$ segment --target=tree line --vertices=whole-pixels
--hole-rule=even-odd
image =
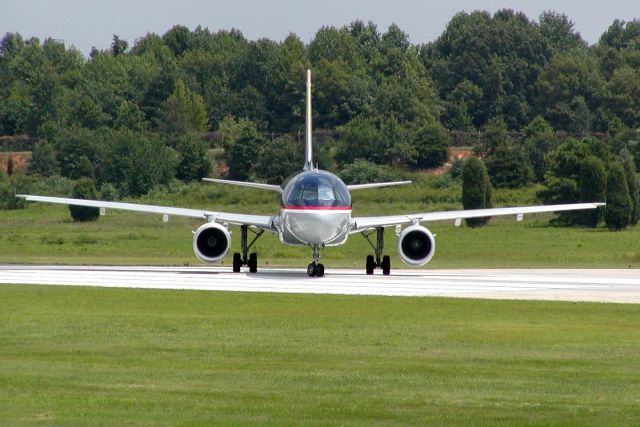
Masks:
[[[437,40],[421,45],[410,44],[408,35],[394,24],[382,33],[372,22],[355,21],[343,27],[321,27],[307,45],[292,33],[282,43],[266,39],[247,40],[239,30],[211,32],[207,28],[176,26],[162,35],[147,33],[130,45],[115,34],[108,50],[93,49],[89,57],[53,39],[39,40],[8,32],[0,42],[0,135],[25,135],[39,140],[34,149],[29,172],[40,176],[89,177],[99,186],[113,187],[120,196],[136,196],[173,179],[194,180],[211,173],[210,148],[217,148],[231,178],[279,182],[301,165],[302,150],[293,134],[304,130],[304,71],[313,68],[314,127],[335,132],[317,151],[320,167],[338,172],[352,179],[364,179],[397,171],[437,167],[447,161],[451,132],[481,132],[481,141],[468,141],[486,165],[492,185],[514,187],[540,182],[548,187],[541,197],[544,201],[571,201],[591,195],[578,188],[598,159],[606,170],[619,163],[632,182],[640,159],[640,21],[614,21],[593,46],[584,41],[567,15],[546,11],[535,20],[506,8],[493,14],[482,11],[456,13]],[[568,148],[577,150],[579,160],[571,171],[558,159]],[[222,135],[219,147],[213,147],[203,134],[214,130]],[[557,132],[573,135],[559,141]],[[607,137],[593,138],[594,131]]]

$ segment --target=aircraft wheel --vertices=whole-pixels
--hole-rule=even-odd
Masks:
[[[368,275],[372,275],[374,271],[375,267],[374,259],[373,255],[368,255],[366,259],[366,274]]]
[[[249,257],[248,264],[250,273],[256,273],[257,271],[257,254],[255,253],[251,253]]]
[[[317,265],[313,262],[309,264],[307,268],[307,273],[309,277],[315,277],[317,273]]]
[[[233,258],[233,272],[240,272],[241,267],[242,263],[241,257],[240,253],[234,253]]]
[[[391,267],[390,257],[387,255],[383,257],[383,259],[381,265],[383,273],[383,275],[390,275]]]
[[[321,264],[317,264],[316,269],[316,275],[317,277],[321,277],[324,276],[325,269],[324,265],[320,263]]]

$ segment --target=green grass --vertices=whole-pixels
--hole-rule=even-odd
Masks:
[[[71,221],[66,207],[43,204],[29,204],[26,210],[0,211],[0,263],[200,265],[192,251],[192,231],[198,227],[199,221],[175,217],[165,224],[158,215],[111,211],[94,223],[77,224]],[[488,226],[477,229],[453,226],[452,222],[439,222],[424,224],[437,234],[436,253],[428,268],[520,267],[525,268],[557,267],[592,268],[637,268],[640,264],[640,226],[621,232],[610,232],[606,229],[560,228],[547,226],[550,215],[530,215],[522,223],[516,223],[514,218],[494,218]],[[275,214],[279,207],[272,193],[218,186],[205,186],[198,184],[191,187],[181,187],[168,194],[152,194],[140,202],[214,209],[232,212]],[[354,197],[354,215],[370,215],[461,208],[455,202],[457,195],[456,188],[418,188],[369,190],[356,193]],[[311,252],[305,247],[289,247],[282,245],[275,235],[265,235],[257,243],[260,266],[307,266]],[[325,249],[322,261],[329,267],[363,267],[365,256],[372,251],[361,235],[352,235],[345,246]],[[534,204],[536,188],[523,191],[498,191],[496,205]],[[387,251],[395,267],[405,267],[397,257],[395,236],[391,228],[387,232]],[[231,252],[223,262],[229,266],[232,252],[239,250],[239,231],[233,228]]]
[[[269,425],[411,425],[635,425],[640,419],[640,305],[491,301],[432,298],[402,298],[195,292],[8,285],[0,287],[0,425],[238,425],[253,423]]]

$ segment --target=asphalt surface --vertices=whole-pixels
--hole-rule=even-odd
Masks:
[[[255,274],[244,272],[232,274],[229,267],[117,267],[91,266],[22,266],[6,265],[0,267],[0,284],[31,284],[191,290],[361,295],[404,296],[430,296],[503,299],[550,300],[628,303],[640,303],[640,270],[587,269],[579,270],[514,270],[432,270],[426,269],[404,270],[393,270],[391,276],[383,276],[378,270],[374,276],[366,276],[362,270],[328,269],[323,278],[308,278],[304,269],[263,269]]]

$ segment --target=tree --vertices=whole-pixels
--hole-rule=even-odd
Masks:
[[[554,141],[554,137],[553,130],[546,120],[540,116],[536,116],[526,127],[521,130],[524,138],[524,145],[528,155],[532,169],[535,182],[542,182],[547,168],[546,160],[546,156],[553,145]]]
[[[81,178],[75,183],[73,191],[73,198],[80,199],[90,199],[94,200],[97,199],[97,193],[93,179],[87,178]],[[69,209],[72,219],[77,222],[85,222],[98,220],[99,214],[99,209],[94,207],[69,205]]]
[[[91,164],[96,164],[100,156],[99,149],[99,145],[95,143],[96,133],[84,128],[70,128],[62,131],[58,139],[56,147],[56,158],[58,162],[62,176],[73,178],[77,178],[83,175],[76,170],[79,168],[82,158],[88,159]]]
[[[165,145],[158,135],[146,132],[135,132],[128,129],[120,129],[106,132],[101,137],[102,153],[98,176],[98,180],[101,184],[107,182],[116,185],[120,193],[124,196],[139,196],[145,194],[154,186],[166,184],[175,177],[177,158],[175,151]]]
[[[132,102],[126,100],[121,103],[116,117],[114,123],[114,128],[125,128],[137,131],[142,131],[147,129],[147,123],[144,115],[138,106],[138,105]]]
[[[548,156],[548,168],[545,177],[545,184],[546,188],[537,195],[544,203],[555,204],[562,204],[584,202],[596,202],[603,201],[606,189],[606,179],[604,163],[596,153],[597,145],[572,138],[568,138],[565,142],[551,151]],[[595,219],[595,213],[573,212],[563,212],[552,222],[559,225],[581,225],[594,227],[599,223]]]
[[[632,210],[630,222],[631,225],[636,225],[640,216],[640,184],[639,182],[635,163],[632,156],[630,155],[628,151],[624,150],[621,154],[623,165],[631,199],[632,201]]]
[[[182,80],[177,80],[173,93],[162,105],[160,109],[158,118],[156,118],[156,123],[159,129],[163,132],[172,135],[178,135],[190,132],[200,132],[205,130],[206,126],[206,113],[203,100],[201,96],[191,91],[187,88]]]
[[[380,141],[381,137],[378,129],[370,118],[356,117],[348,123],[337,130],[340,134],[340,139],[336,158],[341,165],[349,164],[358,159],[364,159],[379,164],[386,164],[385,147],[378,143],[372,143],[375,141]]]
[[[604,219],[608,228],[612,230],[620,230],[625,228],[630,224],[633,207],[625,174],[624,169],[619,163],[612,163],[609,167],[607,182],[607,204]]]
[[[528,155],[522,146],[512,143],[500,145],[485,158],[485,164],[493,186],[500,188],[519,188],[524,186],[530,184],[533,179],[533,173]]]
[[[476,128],[480,128],[492,117],[505,116],[509,129],[518,129],[531,120],[531,105],[535,95],[535,83],[543,68],[553,54],[553,50],[537,24],[531,21],[521,13],[503,8],[492,15],[487,12],[477,11],[471,13],[461,12],[453,17],[439,38],[421,49],[421,58],[432,75],[441,99],[448,101],[447,126],[457,122],[456,128],[465,122],[467,114]],[[464,81],[465,88],[458,89],[469,96],[453,95]]]
[[[128,48],[128,42],[125,40],[114,34],[113,37],[113,41],[111,45],[111,52],[114,57],[117,56],[125,54]]]
[[[95,168],[86,156],[81,156],[78,165],[73,174],[71,178],[75,179],[84,178],[90,178],[91,180],[95,180]]]
[[[416,159],[417,167],[422,168],[430,168],[442,166],[447,161],[449,156],[450,136],[448,131],[444,128],[440,122],[434,120],[430,120],[425,122],[414,132],[412,141],[416,151]]]
[[[586,42],[582,39],[579,32],[575,32],[574,27],[574,22],[565,14],[552,11],[544,11],[539,18],[539,24],[540,30],[543,36],[548,42],[555,53],[564,52],[575,49],[585,49],[587,46]]]
[[[606,199],[607,183],[607,174],[604,162],[595,156],[588,156],[581,164],[581,171],[578,184],[580,200],[586,202],[601,202]],[[601,209],[594,209],[575,212],[576,219],[576,223],[589,227],[595,228],[603,218],[603,213]]]
[[[246,119],[237,120],[231,116],[227,116],[222,120],[218,131],[222,136],[222,142],[224,150],[224,157],[229,168],[229,176],[234,179],[244,180],[248,179],[257,160],[257,154],[260,153],[263,142],[263,138],[258,132],[254,123]]]
[[[487,170],[483,162],[475,157],[469,157],[465,162],[462,174],[462,202],[464,210],[474,209],[492,208],[492,189]],[[478,227],[484,225],[490,220],[488,216],[483,218],[471,218],[465,219],[466,224],[471,227]]]
[[[594,124],[594,113],[599,105],[604,92],[604,81],[598,70],[598,65],[594,57],[582,52],[571,52],[557,54],[545,67],[535,84],[537,95],[535,103],[538,111],[551,125],[555,129],[561,129],[575,133],[584,134],[592,129]]]
[[[294,172],[299,171],[304,162],[304,153],[300,148],[295,139],[287,137],[280,137],[265,141],[261,150],[254,168],[257,176],[265,180],[269,183],[278,185],[284,182],[287,177],[291,176]]]
[[[178,163],[176,173],[176,178],[187,181],[198,181],[207,176],[211,170],[211,159],[208,153],[208,145],[198,134],[187,134],[177,139],[176,147],[176,151],[178,155]]]

